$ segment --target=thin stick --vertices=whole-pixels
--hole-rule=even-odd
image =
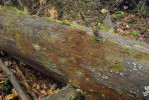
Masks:
[[[108,11],[95,25],[96,27],[100,21],[101,22],[107,15],[116,4],[119,3],[120,0],[118,0]]]
[[[23,74],[17,66],[16,65],[16,69],[17,71],[20,75],[28,89],[30,89],[30,87],[26,80],[25,76]]]
[[[25,77],[21,71],[18,67],[19,66],[15,66],[17,71],[20,75],[23,81],[23,83],[25,87],[26,89],[27,87],[27,91],[34,99],[35,95],[33,95],[31,91],[30,92],[31,88],[27,82]]]
[[[28,98],[27,98],[25,93],[24,93],[22,88],[21,87],[14,74],[12,74],[14,73],[10,71],[4,64],[0,58],[0,67],[8,77],[10,81],[16,90],[16,91],[18,94],[21,100],[28,100]]]

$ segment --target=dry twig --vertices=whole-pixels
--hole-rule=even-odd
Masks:
[[[28,98],[27,98],[25,93],[24,93],[22,88],[21,87],[14,74],[12,74],[14,73],[10,71],[4,64],[0,58],[0,67],[8,77],[13,86],[16,90],[16,91],[18,94],[21,100],[28,100]]]

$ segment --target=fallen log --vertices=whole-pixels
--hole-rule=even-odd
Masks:
[[[70,26],[64,25],[45,19],[40,18],[36,16],[27,15],[22,12],[14,10],[14,8],[5,8],[0,10],[0,49],[5,51],[14,57],[18,59],[40,71],[51,76],[52,77],[65,84],[69,83],[74,87],[78,87],[82,89],[86,92],[86,96],[88,100],[106,99],[115,100],[128,100],[145,99],[149,98],[149,45],[147,44],[123,38],[124,37],[103,32],[102,33],[105,37],[106,41],[103,43],[97,42],[94,38],[89,28],[84,29],[76,28]]]

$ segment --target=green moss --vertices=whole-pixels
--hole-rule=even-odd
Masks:
[[[117,59],[132,59],[139,62],[144,61],[144,60],[148,62],[149,61],[148,57],[149,59],[149,53],[141,52],[140,50],[134,49],[127,49],[124,47],[120,45],[118,44],[120,43],[116,43],[112,42],[111,44],[108,40],[104,42],[106,43],[106,45],[105,49],[106,49],[107,54],[109,54],[108,56],[110,57],[108,62],[109,62],[114,59],[116,60]],[[119,71],[124,68],[124,71],[126,68],[126,71],[128,67],[125,67],[123,63],[124,62],[118,61],[119,62],[118,64],[122,67],[116,66],[120,69],[117,71]],[[114,65],[114,63],[109,63],[106,65],[111,65],[110,68],[113,68],[111,69],[116,70],[116,68],[114,68],[115,63]]]
[[[11,30],[7,27],[5,28],[8,33],[9,31]]]
[[[92,92],[95,91],[91,89],[88,91]]]
[[[90,81],[90,79],[88,78],[86,78],[86,81]]]
[[[70,67],[69,66],[69,70],[76,70],[76,68]]]
[[[40,44],[33,44],[33,47],[38,51],[42,48],[38,45]]]
[[[85,96],[85,98],[92,96],[93,95],[87,94],[83,96]]]
[[[103,95],[102,93],[102,97],[105,97],[104,93]]]
[[[99,26],[97,26],[97,29],[101,30],[102,28]]]
[[[128,25],[130,26],[134,26],[135,27],[139,25],[137,22],[133,22],[135,23],[129,23]]]
[[[149,78],[149,72],[144,74],[146,75],[145,76],[148,78]]]
[[[127,14],[126,10],[125,12],[124,10],[124,14]]]
[[[77,18],[76,14],[72,14],[69,16],[75,19]]]
[[[20,14],[26,14],[24,12],[20,10],[15,7],[9,6],[5,6],[1,9],[5,10],[9,9],[13,9],[15,11]]]
[[[93,95],[90,94],[87,94],[87,92],[85,90],[82,95],[86,98]],[[86,100],[86,99],[85,98],[85,100]]]
[[[62,57],[61,59],[60,57],[60,62],[63,63],[64,63],[68,60],[66,58]]]
[[[134,30],[129,33],[135,36],[138,36],[138,32]]]
[[[111,62],[109,63],[111,64],[107,64],[110,66],[107,66],[110,70],[118,72],[125,70],[128,70],[129,68],[127,66],[126,67],[122,61],[115,60],[117,61]]]
[[[54,19],[50,17],[45,17],[47,20],[55,22],[61,24],[71,26],[75,27],[79,27],[79,26],[72,23],[66,21],[62,21],[55,19]]]
[[[11,21],[9,19],[6,24],[8,27],[11,23]]]
[[[20,10],[15,7],[11,8],[17,12],[17,13],[22,14],[26,14],[24,12]]]
[[[4,6],[2,9],[4,10],[10,8],[8,6]]]
[[[138,45],[144,46],[144,43],[140,43],[142,42],[138,43]]]
[[[69,79],[69,83],[73,82],[71,81],[73,80]]]
[[[104,26],[102,30],[109,33],[114,33],[114,29],[112,28],[106,27]]]
[[[66,25],[71,26],[71,23],[69,22],[64,22],[66,21],[62,22],[62,24]]]
[[[116,20],[124,17],[124,14],[120,14],[115,16],[111,19],[114,21]]]
[[[120,90],[117,90],[118,95],[119,94],[123,94],[124,93]]]
[[[141,29],[142,31],[146,31],[148,29],[146,27],[142,27]]]
[[[80,88],[80,86],[78,85],[74,85],[75,88]]]
[[[79,71],[75,72],[78,74],[76,75],[83,75],[83,73]]]

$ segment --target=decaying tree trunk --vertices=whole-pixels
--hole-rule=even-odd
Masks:
[[[46,74],[47,74],[65,84],[69,83],[70,84],[75,87],[79,87],[86,92],[87,99],[96,100],[99,98],[111,100],[120,100],[145,99],[149,98],[149,45],[140,43],[132,40],[124,39],[123,37],[107,33],[101,32],[105,37],[106,41],[103,43],[97,42],[92,35],[90,30],[86,28],[86,30],[74,28],[69,26],[64,25],[34,16],[24,14],[12,9],[5,8],[0,10],[0,49],[7,52],[11,55],[24,62],[30,65],[36,69]]]

